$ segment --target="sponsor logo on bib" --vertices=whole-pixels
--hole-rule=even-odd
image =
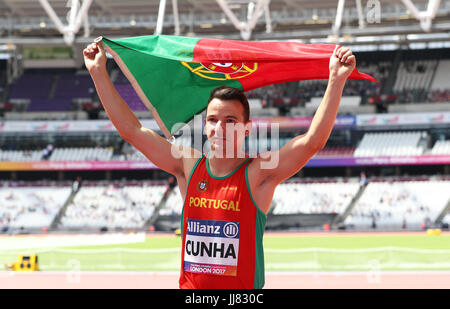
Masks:
[[[192,219],[188,218],[185,242],[184,257],[184,271],[188,272],[205,274],[237,276],[237,267],[239,247],[239,237],[240,227],[239,222],[210,220],[206,220]]]

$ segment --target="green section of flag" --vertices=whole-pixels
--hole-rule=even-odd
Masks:
[[[180,61],[192,61],[194,45],[199,39],[171,37],[163,39],[159,36],[149,36],[145,37],[129,38],[114,41],[103,38],[103,42],[116,53],[134,78],[148,100],[156,110],[163,123],[172,135],[182,127],[181,123],[187,123],[197,114],[202,112],[206,108],[211,90],[224,84],[242,89],[241,83],[233,80],[219,80],[203,77],[193,72]],[[201,65],[196,63],[190,63],[191,68]]]
[[[131,50],[149,55],[162,57],[168,59],[182,61],[192,61],[193,57],[194,45],[201,39],[197,38],[185,37],[158,35],[156,36],[143,36],[124,38],[113,40],[103,38],[103,41],[107,44],[112,47],[110,44],[120,45]]]

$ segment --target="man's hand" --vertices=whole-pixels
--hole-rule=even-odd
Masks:
[[[330,73],[330,77],[335,77],[339,79],[347,79],[352,72],[356,66],[356,59],[352,52],[349,48],[336,46],[335,50],[330,58],[329,67]]]
[[[102,70],[106,70],[106,63],[107,59],[106,54],[102,45],[102,41],[97,43],[95,42],[86,47],[83,51],[85,65],[88,70],[91,74],[98,71]]]

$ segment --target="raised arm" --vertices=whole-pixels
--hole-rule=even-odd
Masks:
[[[263,161],[269,161],[274,159],[274,156],[278,156],[278,164],[274,165],[274,168],[262,169],[258,178],[262,181],[269,179],[272,185],[276,186],[284,180],[294,175],[320,150],[324,147],[332,131],[337,114],[342,94],[346,80],[356,66],[356,60],[351,51],[347,48],[337,46],[330,58],[329,65],[330,73],[327,87],[322,101],[315,113],[307,133],[298,136],[292,139],[278,151],[270,153],[270,157],[265,159],[259,158],[256,160]]]
[[[150,161],[163,170],[176,176],[185,175],[184,166],[185,157],[191,158],[197,155],[196,151],[191,148],[176,146],[172,144],[155,132],[142,126],[138,119],[116,90],[106,70],[106,62],[107,58],[101,42],[99,43],[93,43],[86,47],[83,52],[85,64],[93,80],[102,104],[109,118],[121,136],[123,138],[144,154]]]

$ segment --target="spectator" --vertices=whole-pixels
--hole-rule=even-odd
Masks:
[[[81,184],[81,177],[79,176],[77,176],[76,180],[73,182],[72,187],[72,192],[78,192],[79,188],[80,190]]]
[[[372,223],[371,225],[372,229],[376,229],[377,225],[376,224],[376,217],[374,213],[372,213]]]
[[[362,185],[366,185],[368,183],[365,172],[363,171],[361,171],[360,176],[360,184]]]
[[[53,151],[53,146],[52,144],[48,144],[46,148],[43,151],[42,156],[42,160],[48,160],[50,157]]]

